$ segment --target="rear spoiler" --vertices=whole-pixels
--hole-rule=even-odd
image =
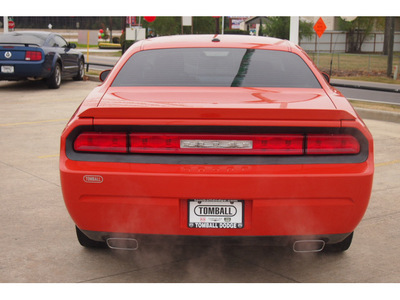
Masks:
[[[33,43],[22,43],[8,42],[10,43],[5,42],[1,43],[0,41],[0,45],[15,46],[22,46],[20,45],[27,47],[33,46],[38,47],[40,47],[40,45]]]
[[[120,107],[116,108],[98,107],[88,109],[79,114],[79,118],[112,119],[187,119],[230,120],[297,120],[308,121],[319,120],[326,121],[355,120],[357,117],[346,111],[341,110],[319,109],[279,109],[229,108],[202,108],[178,107],[174,108],[168,107]]]

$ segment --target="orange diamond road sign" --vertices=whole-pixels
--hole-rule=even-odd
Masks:
[[[315,31],[319,38],[321,38],[321,37],[325,31],[327,27],[326,26],[326,25],[321,17],[320,17],[313,27]]]

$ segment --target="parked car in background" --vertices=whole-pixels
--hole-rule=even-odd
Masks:
[[[289,41],[265,37],[218,35],[183,35],[143,40],[131,46],[107,76],[101,76],[105,82],[90,93],[69,121],[61,136],[60,168],[62,191],[66,206],[75,224],[79,242],[86,247],[103,247],[133,249],[151,237],[164,238],[193,237],[205,240],[253,241],[289,245],[296,251],[344,251],[350,247],[354,231],[366,211],[371,193],[374,168],[373,139],[366,126],[343,95],[329,84],[329,78],[321,73],[302,49]]]
[[[58,34],[54,33],[30,31],[18,31],[0,35],[0,80],[26,80],[24,79],[39,80],[44,79],[49,88],[56,89],[60,87],[62,79],[67,78],[72,78],[75,80],[82,80],[84,75],[84,57],[81,52],[74,50],[76,45],[67,42],[63,37]]]

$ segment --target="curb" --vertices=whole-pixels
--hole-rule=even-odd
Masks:
[[[332,83],[331,83],[332,86],[337,87],[351,88],[358,89],[362,89],[376,91],[388,92],[395,93],[400,93],[400,89],[398,88],[391,88],[381,87],[369,86],[353,84]]]
[[[356,111],[360,116],[363,119],[369,119],[381,121],[390,122],[400,123],[400,113],[385,111],[368,109],[364,108],[359,108],[353,105],[353,106]],[[86,75],[88,79],[86,79],[92,81],[101,82],[99,76],[91,75]]]
[[[362,108],[355,107],[353,106],[356,111],[360,116],[363,119],[369,119],[381,121],[390,122],[400,123],[400,113],[385,111]]]

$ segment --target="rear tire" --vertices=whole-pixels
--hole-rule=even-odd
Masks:
[[[81,246],[89,248],[107,248],[106,242],[102,242],[93,240],[89,238],[76,226],[76,232],[78,240],[81,245]]]
[[[84,77],[85,72],[84,67],[84,63],[83,59],[80,59],[79,62],[78,67],[78,71],[77,75],[73,77],[73,80],[78,81],[82,81]]]
[[[349,249],[350,245],[351,245],[354,232],[353,232],[341,242],[334,244],[329,244],[325,245],[324,251],[327,252],[335,252],[335,253],[339,252],[343,252]]]
[[[50,89],[57,89],[60,87],[62,78],[62,72],[60,63],[56,63],[53,73],[51,75],[46,81],[47,84]]]

